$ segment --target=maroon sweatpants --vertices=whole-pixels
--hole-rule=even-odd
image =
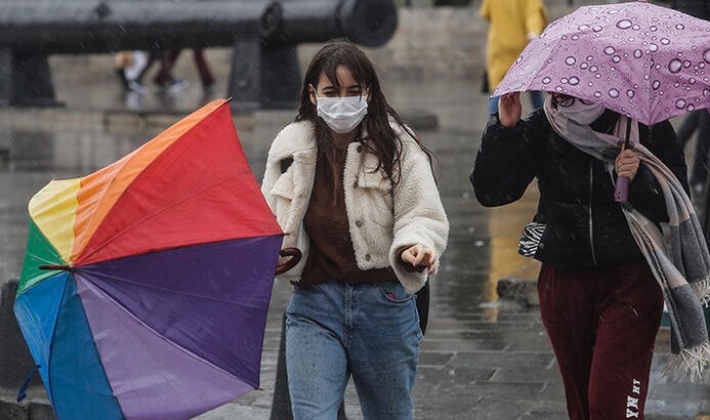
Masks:
[[[538,282],[541,317],[555,353],[564,384],[568,411],[571,420],[590,420],[642,419],[648,387],[653,350],[663,311],[662,292],[645,263],[636,263],[609,268],[565,269],[542,264]]]

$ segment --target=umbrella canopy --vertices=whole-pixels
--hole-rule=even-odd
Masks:
[[[121,160],[82,178],[51,181],[29,203],[30,220],[26,256],[13,310],[40,373],[58,419],[188,419],[238,397],[258,386],[263,337],[273,280],[283,234],[266,203],[246,159],[233,124],[227,100],[216,100],[191,114]]]
[[[710,106],[710,23],[671,9],[640,1],[582,7],[550,24],[540,37],[530,42],[512,66],[493,94],[498,96],[509,92],[535,90],[563,93],[597,103],[648,125],[692,111]]]

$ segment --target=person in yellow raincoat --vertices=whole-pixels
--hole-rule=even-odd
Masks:
[[[539,36],[547,25],[549,20],[547,10],[543,0],[483,0],[479,11],[481,18],[489,23],[487,40],[486,63],[489,90],[493,91],[502,80],[508,69],[514,62],[530,40]],[[533,108],[540,108],[543,103],[543,96],[541,92],[530,92]],[[491,97],[489,104],[489,110],[491,114],[498,111],[498,97]]]

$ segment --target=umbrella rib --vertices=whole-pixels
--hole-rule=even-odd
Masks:
[[[535,71],[530,74],[539,74],[540,70],[546,67],[546,62],[547,61],[543,60],[535,67]],[[524,84],[524,90],[515,90],[518,91],[527,91],[531,90],[531,86],[535,78],[531,78],[526,82]],[[552,50],[557,47],[558,44],[562,41],[558,39],[551,40],[553,41],[548,41],[550,46],[549,49]],[[516,64],[513,64],[506,74],[511,71],[512,71]],[[521,55],[525,54],[528,47],[526,47],[521,54]],[[497,95],[500,96],[500,94]]]
[[[119,173],[135,158],[139,155],[139,151],[143,150],[148,144],[153,142],[163,134],[166,132],[164,132],[157,137],[127,155],[116,163],[124,161],[123,163],[117,171]],[[232,98],[225,100],[219,105],[213,109],[208,114],[203,117],[203,122],[217,117],[218,115],[217,111],[221,109],[226,104],[230,102]],[[139,174],[132,179],[130,184],[124,189],[114,203],[114,206],[123,197],[130,186],[139,178],[143,171],[141,170]],[[174,147],[178,142],[177,140],[167,145],[165,149],[160,152],[162,153]],[[196,129],[197,125],[195,124],[184,132],[182,133],[182,137]],[[192,113],[181,121],[186,121],[194,117],[197,113]],[[109,189],[104,190],[101,199],[98,201],[103,201]],[[97,248],[97,250],[103,248],[103,244]],[[96,215],[96,212],[91,217],[92,220]],[[112,185],[116,177],[114,175],[114,178],[111,182]],[[85,244],[81,247],[85,249]]]
[[[538,38],[530,41],[514,63],[510,67],[492,95],[499,96],[508,93],[528,90],[538,90],[565,94],[600,104],[606,108],[650,126],[659,122],[710,106],[710,98],[705,81],[706,53],[710,47],[710,26],[707,20],[694,17],[678,11],[643,1],[631,1],[627,3],[583,6],[549,24]]]
[[[51,267],[64,267],[69,265],[56,264],[56,260],[46,258],[40,255],[33,253],[31,254],[27,253],[36,261],[46,263],[44,264],[39,264],[38,267],[40,270],[63,269],[61,268],[48,268]]]
[[[195,293],[187,292],[182,292],[178,293],[173,289],[166,287],[159,287],[152,285],[147,285],[143,283],[139,283],[134,281],[129,281],[124,278],[114,276],[106,275],[105,278],[114,281],[114,282],[128,284],[168,293],[169,294],[179,294],[211,301],[235,304],[239,304],[242,302],[236,302],[211,296],[208,296]],[[79,268],[78,271],[84,271],[84,268]],[[103,291],[98,285],[93,285],[96,287]]]
[[[53,380],[52,377],[53,375],[50,366],[52,366],[52,360],[54,353],[53,349],[55,341],[57,330],[57,326],[59,322],[59,317],[57,316],[54,320],[53,324],[51,337],[49,342],[49,346],[47,358],[47,364],[46,368],[47,376],[47,385],[48,394],[52,407],[56,407],[56,403],[54,393],[48,390],[53,389],[52,384]],[[62,290],[61,296],[59,301],[63,303],[66,292],[66,283]]]
[[[157,290],[169,294],[179,294],[211,301],[235,304],[240,304],[243,302],[236,302],[219,297],[204,295],[192,292],[187,292],[181,291],[178,293],[173,288],[156,286],[129,280],[124,277],[120,277],[104,274],[103,276],[106,280],[110,280],[117,283],[122,283]],[[89,265],[74,269],[80,274],[88,272]],[[96,287],[103,291],[103,289],[94,283],[90,283]],[[85,278],[90,277],[85,275],[83,277]]]
[[[120,231],[110,237],[103,243],[96,246],[90,254],[86,254],[82,256],[83,261],[103,249],[110,244],[112,240],[125,234],[138,225],[160,214],[160,213],[152,213],[141,218],[126,226]],[[193,198],[198,195],[227,183],[250,171],[248,168],[218,183],[213,184],[208,187],[184,197],[168,206],[161,208],[161,212],[179,205],[180,204]],[[248,237],[244,237],[246,240]]]
[[[173,341],[162,335],[148,324],[144,322],[136,316],[122,304],[114,299],[110,294],[106,293],[98,286],[88,281],[85,281],[87,288],[91,289],[94,293],[103,295],[107,299],[114,303],[118,309],[123,311],[132,319],[158,338],[168,343],[179,351],[183,352],[191,357],[220,371],[227,375],[240,381],[243,380],[211,362],[200,357],[191,351],[179,345]]]

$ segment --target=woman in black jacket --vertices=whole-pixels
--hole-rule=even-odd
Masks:
[[[667,121],[647,127],[600,106],[567,96],[554,94],[548,97],[544,107],[522,120],[519,93],[501,96],[499,114],[493,114],[485,131],[470,179],[479,203],[490,208],[517,201],[536,177],[540,194],[537,212],[533,220],[542,232],[532,256],[542,262],[538,283],[541,316],[555,353],[565,388],[570,419],[642,418],[655,339],[663,312],[663,295],[633,237],[620,203],[615,201],[613,180],[619,175],[630,179],[628,202],[654,223],[660,224],[668,218],[661,188],[648,170],[639,164],[639,155],[631,148],[625,149],[607,163],[585,152],[561,135],[559,125],[552,124],[557,114],[582,126],[588,125],[596,135],[622,137],[628,123],[632,135],[672,170],[687,192],[686,166],[671,124]]]

